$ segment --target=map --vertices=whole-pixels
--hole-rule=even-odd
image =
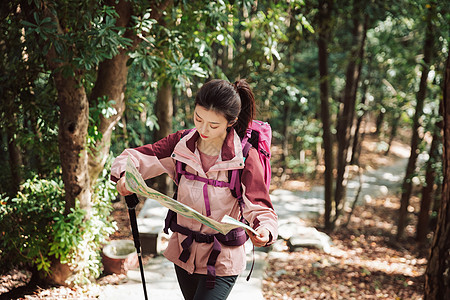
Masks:
[[[129,191],[141,196],[158,201],[163,206],[185,217],[194,219],[203,224],[225,235],[226,234],[233,229],[241,227],[250,231],[256,235],[259,235],[253,228],[227,215],[224,216],[220,222],[205,216],[188,206],[175,200],[170,197],[159,192],[147,186],[141,175],[134,165],[130,157],[128,157],[127,162],[125,175],[126,181],[126,187]]]

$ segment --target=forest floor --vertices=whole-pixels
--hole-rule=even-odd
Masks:
[[[408,237],[399,243],[395,241],[395,229],[397,211],[400,205],[398,196],[391,196],[386,199],[376,199],[365,205],[356,207],[350,222],[346,229],[341,227],[334,232],[327,234],[332,238],[333,245],[329,254],[317,249],[298,249],[294,252],[289,252],[287,246],[284,255],[269,256],[268,265],[263,283],[263,290],[264,298],[273,300],[292,299],[423,299],[424,274],[427,262],[427,252],[421,249],[428,249],[428,245],[418,249],[412,234],[414,224],[410,222]],[[412,205],[417,212],[418,204],[418,199],[414,197]],[[317,222],[304,222],[309,226],[321,227]]]
[[[400,202],[400,194],[391,194],[373,199],[355,207],[347,226],[341,225],[332,232],[327,232],[333,243],[329,255],[321,250],[312,248],[296,249],[292,253],[287,245],[282,255],[269,256],[268,265],[263,283],[264,298],[272,300],[331,299],[423,299],[424,275],[427,263],[429,244],[419,246],[414,238],[416,229],[417,217],[420,207],[417,186],[410,200],[409,213],[409,221],[404,237],[400,242],[396,241],[396,227]],[[386,157],[380,149],[380,141],[369,135],[364,141],[360,159],[363,170],[377,169],[392,164],[399,159],[409,156],[409,146],[397,140],[392,145],[391,151]],[[314,186],[323,185],[321,173],[314,179],[297,178],[284,183],[281,188],[291,190],[307,190]],[[302,220],[306,226],[313,226],[321,231],[324,221],[320,219]],[[346,222],[349,211],[345,211],[343,216]],[[357,169],[353,169],[351,176],[356,176]],[[429,233],[428,244],[433,235]]]
[[[406,229],[405,238],[400,242],[396,242],[395,235],[397,212],[400,205],[399,195],[387,195],[356,207],[347,227],[341,226],[332,232],[327,232],[333,243],[331,252],[327,254],[320,250],[305,248],[290,252],[288,247],[276,255],[269,255],[265,279],[263,281],[263,290],[264,298],[273,300],[302,299],[423,299],[424,276],[429,245],[418,246],[414,240],[416,216],[419,208],[419,198],[414,195],[411,199],[411,205],[408,209],[411,213],[410,222]],[[85,288],[77,288],[38,286],[29,284],[29,274],[22,271],[14,270],[0,277],[0,299],[95,299],[98,295],[102,285],[121,283],[125,275],[109,275],[101,277],[96,285]],[[386,157],[377,150],[378,141],[368,135],[364,143],[360,160],[364,169],[375,169],[399,159],[395,151]],[[115,203],[113,216],[121,230],[112,235],[111,239],[130,238],[128,215],[124,203]],[[292,190],[305,190],[322,183],[320,173],[314,178],[292,178],[284,183],[281,188]],[[304,220],[305,225],[320,229],[323,223],[321,219]],[[407,145],[396,142],[395,147],[407,151]],[[13,293],[1,294],[18,287]],[[148,255],[144,260],[152,259]]]

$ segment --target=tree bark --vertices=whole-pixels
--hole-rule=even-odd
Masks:
[[[80,208],[86,210],[88,217],[91,205],[90,183],[88,169],[88,157],[86,147],[86,141],[89,122],[89,102],[84,88],[81,82],[82,73],[74,71],[74,76],[65,77],[59,69],[68,62],[61,62],[54,48],[55,47],[51,47],[47,55],[47,62],[50,68],[53,72],[53,76],[57,93],[57,101],[60,111],[58,141],[63,180],[65,188],[65,213],[70,213],[70,209],[75,207],[75,202],[77,198],[80,204]],[[57,27],[57,32],[62,33],[58,18],[49,8],[45,8],[44,14],[52,19]]]
[[[155,140],[159,140],[167,136],[172,132],[173,128],[172,124],[173,116],[173,103],[172,86],[168,83],[164,83],[158,91],[157,96],[155,107],[155,113],[157,117],[159,126],[159,130],[155,131]]]
[[[429,158],[427,162],[425,178],[425,184],[422,189],[422,197],[420,207],[416,232],[416,241],[420,244],[424,244],[426,240],[426,236],[429,231],[430,208],[433,198],[436,174],[435,169],[435,164],[438,160],[439,154],[439,145],[441,141],[439,132],[440,130],[439,128],[435,128],[435,132],[433,135],[433,139],[430,147],[429,154]]]
[[[350,52],[349,61],[346,72],[346,84],[343,93],[343,101],[341,111],[337,123],[337,139],[338,143],[337,164],[336,186],[334,198],[335,204],[335,214],[334,221],[336,221],[340,213],[341,202],[345,196],[347,170],[347,166],[351,156],[350,142],[356,103],[356,94],[360,73],[360,68],[358,64],[362,62],[364,51],[364,47],[367,28],[367,16],[363,23],[359,4],[355,1],[354,5],[353,34],[353,47]]]
[[[25,162],[23,162],[25,167],[30,168],[36,169],[38,174],[40,175],[44,173],[43,168],[43,163],[45,159],[45,158],[33,149],[28,149],[27,153],[25,154],[28,158],[28,164]],[[42,140],[42,133],[37,122],[36,116],[34,113],[30,113],[27,117],[28,121],[29,120],[30,127],[29,125],[30,129],[37,140]],[[24,121],[24,123],[27,122],[27,121]]]
[[[318,46],[319,73],[320,79],[320,89],[321,114],[322,124],[322,136],[324,148],[325,172],[324,176],[325,196],[325,206],[324,223],[325,229],[329,230],[332,226],[331,221],[332,204],[333,182],[333,143],[331,131],[331,128],[329,101],[329,83],[328,60],[328,54],[327,50],[330,37],[331,27],[331,22],[332,0],[319,0],[319,19],[318,38],[317,42]]]
[[[366,115],[367,110],[366,108],[368,104],[368,99],[366,95],[368,87],[368,84],[364,84],[362,93],[362,97],[361,102],[363,105],[361,112],[357,119],[355,132],[354,136],[352,149],[353,149],[351,158],[350,163],[354,165],[359,165],[359,157],[361,153],[361,148],[365,135],[365,122],[363,122]],[[362,127],[362,132],[360,132]]]
[[[432,20],[433,13],[431,7],[427,14],[427,20],[426,29],[423,52],[424,54],[421,77],[416,99],[416,111],[413,119],[413,123],[411,143],[411,150],[402,187],[401,204],[399,211],[399,215],[397,227],[397,232],[396,239],[400,240],[403,235],[407,222],[407,209],[409,205],[409,202],[412,191],[412,180],[415,171],[417,158],[419,153],[418,147],[420,140],[419,134],[420,122],[420,117],[422,116],[427,87],[427,81],[432,53],[434,36]]]
[[[443,104],[444,132],[443,146],[444,150],[443,156],[444,166],[444,177],[442,189],[442,197],[437,226],[434,236],[431,249],[427,267],[425,274],[425,287],[424,300],[447,299],[450,294],[450,203],[450,54],[446,66]]]
[[[379,113],[376,119],[376,126],[375,135],[380,136],[383,130],[383,125],[385,117],[385,112],[384,112],[381,110],[379,110]]]
[[[90,102],[95,104],[99,98],[106,96],[110,100],[115,100],[113,106],[118,113],[108,118],[100,116],[99,132],[103,135],[101,139],[95,143],[94,147],[90,149],[89,162],[89,175],[92,182],[94,183],[103,169],[109,154],[112,131],[122,116],[125,108],[125,89],[127,81],[128,69],[127,62],[129,58],[127,51],[130,49],[121,49],[118,55],[99,64],[97,80],[90,96]],[[130,25],[132,10],[132,3],[124,0],[117,1],[113,0],[109,0],[109,5],[114,6],[118,16],[116,23],[117,26],[126,27]],[[158,21],[161,17],[164,11],[173,1],[168,0],[158,3],[151,3],[151,17]],[[125,37],[132,39],[134,43],[133,47],[137,45],[138,41],[132,30],[126,30]]]
[[[75,207],[75,202],[77,198],[80,204],[80,208],[90,212],[91,204],[90,182],[88,168],[88,157],[86,147],[87,132],[89,121],[89,103],[85,90],[80,81],[77,77],[72,77],[66,78],[60,73],[55,73],[55,83],[58,93],[57,101],[60,108],[60,114],[58,140],[62,171],[65,190],[65,209],[66,213],[70,213],[70,209]]]
[[[126,65],[128,56],[123,48],[119,54],[111,59],[103,62],[98,67],[97,80],[90,97],[91,101],[96,102],[99,97],[107,96],[109,100],[115,100],[114,106],[118,113],[110,118],[101,117],[98,127],[102,135],[101,140],[96,142],[94,148],[88,156],[86,141],[89,123],[89,100],[81,81],[83,73],[79,70],[74,70],[74,76],[65,77],[58,69],[69,62],[60,60],[54,48],[50,47],[47,57],[47,62],[53,73],[57,94],[57,99],[60,110],[58,141],[62,171],[62,175],[65,188],[65,212],[69,213],[71,209],[75,207],[75,202],[77,198],[81,209],[87,211],[86,218],[90,218],[91,198],[91,184],[94,183],[104,166],[110,147],[111,134],[114,126],[119,120],[124,110],[124,91],[128,69]],[[110,0],[109,4],[114,6],[119,17],[115,25],[126,27],[131,19],[132,6],[128,1],[122,0],[118,1]],[[152,17],[157,20],[162,16],[162,11],[172,1],[164,1],[152,7]],[[45,6],[44,15],[50,17],[56,25],[58,33],[62,33],[58,18],[49,8]],[[58,272],[62,270],[60,266],[54,266],[51,272]],[[135,37],[130,29],[126,34],[130,39]]]
[[[155,110],[158,121],[159,129],[155,131],[155,140],[159,140],[167,136],[172,133],[173,129],[172,123],[173,121],[173,103],[172,86],[168,83],[164,83],[158,90],[156,102],[155,106]],[[158,186],[158,190],[166,194],[171,194],[171,179],[165,173],[156,180]]]
[[[110,145],[112,132],[114,127],[120,119],[125,109],[125,88],[127,81],[128,68],[126,64],[129,57],[126,53],[127,49],[121,49],[118,55],[110,59],[100,63],[98,69],[97,80],[90,96],[91,105],[96,104],[98,99],[105,96],[110,100],[114,101],[113,107],[116,109],[117,113],[111,117],[107,118],[101,115],[98,129],[102,134],[101,139],[95,143],[89,154],[89,174],[91,182],[94,183],[102,170],[109,154]],[[110,1],[115,7],[115,9],[119,16],[116,22],[116,26],[127,27],[131,19],[132,9],[131,3],[123,0],[115,4],[115,1]],[[129,38],[133,38],[132,33],[129,30],[125,35]]]
[[[8,145],[9,162],[12,184],[11,188],[9,192],[11,196],[15,196],[17,192],[22,181],[22,167],[23,165],[21,152],[15,138],[16,134],[15,129],[17,125],[17,122],[15,113],[11,113],[9,114],[5,114],[6,119],[7,117],[8,122],[6,126],[7,141]]]
[[[289,150],[289,127],[291,115],[292,107],[291,103],[289,101],[285,101],[283,109],[283,116],[284,120],[283,121],[282,133],[284,138],[282,144],[282,150],[281,161],[283,169],[281,176],[280,184],[282,184],[286,181],[287,175],[288,162]]]
[[[389,154],[391,147],[393,141],[397,135],[398,128],[400,117],[400,115],[396,113],[394,116],[394,117],[391,124],[391,129],[389,138],[388,142],[388,146],[384,154],[386,156]]]

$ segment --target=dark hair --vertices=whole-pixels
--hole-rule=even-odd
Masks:
[[[229,123],[233,122],[238,117],[237,121],[233,126],[240,137],[244,136],[250,122],[253,120],[255,111],[255,101],[253,93],[249,85],[245,79],[238,80],[233,84],[224,80],[216,79],[208,82],[203,85],[198,92],[195,99],[195,105],[199,105],[207,109],[222,113]]]

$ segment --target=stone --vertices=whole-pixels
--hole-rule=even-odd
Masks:
[[[331,251],[332,241],[330,237],[326,234],[322,232],[319,232],[316,228],[312,227],[299,227],[296,232],[289,238],[288,243],[290,249],[295,251],[296,248],[307,247],[313,247],[322,250],[326,253],[330,253]]]

